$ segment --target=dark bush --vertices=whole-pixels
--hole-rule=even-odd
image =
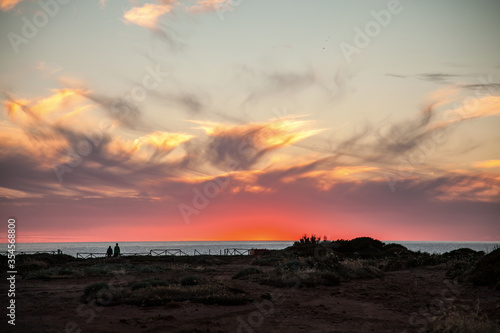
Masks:
[[[305,266],[301,261],[297,260],[292,260],[290,261],[284,262],[282,266],[283,270],[288,271],[297,271],[304,268]]]
[[[321,237],[317,237],[317,236],[313,234],[310,236],[309,236],[306,234],[305,233],[299,241],[294,243],[294,246],[298,246],[306,244],[319,244],[321,240]],[[326,241],[326,236],[325,239]]]
[[[133,283],[131,287],[132,290],[136,290],[146,288],[148,288],[160,286],[168,286],[169,284],[168,282],[163,280],[154,278],[149,278],[151,279],[146,279]]]
[[[113,294],[113,293],[109,284],[102,282],[94,283],[85,287],[84,292],[82,299],[85,303],[95,302],[100,305],[111,305],[115,301],[116,303],[116,299]]]
[[[184,286],[191,286],[200,284],[201,280],[202,279],[198,276],[194,276],[194,275],[192,276],[186,276],[181,279],[180,284]]]
[[[236,273],[232,278],[235,279],[239,279],[247,277],[247,276],[261,273],[262,271],[257,268],[253,267],[249,267],[245,268]]]
[[[484,251],[475,251],[471,249],[467,248],[461,248],[442,254],[443,258],[450,259],[463,259],[476,258],[484,256]]]
[[[478,261],[471,273],[469,280],[476,285],[483,286],[488,286],[486,285],[494,286],[500,284],[500,249],[496,249],[488,254]]]
[[[261,258],[257,258],[252,261],[252,265],[263,266],[274,266],[278,265],[281,261],[281,259],[280,258],[272,257],[259,257]]]

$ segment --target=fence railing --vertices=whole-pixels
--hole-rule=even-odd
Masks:
[[[187,256],[189,255],[180,249],[153,249],[148,252],[128,253],[121,253],[120,256]],[[220,255],[229,256],[247,255],[251,255],[260,254],[254,249],[227,248],[223,250],[221,248],[218,253],[211,253],[209,248],[208,255]],[[79,252],[76,254],[76,258],[86,259],[107,257],[105,252]],[[55,255],[63,252],[53,251],[16,251],[16,254],[40,254],[42,253]],[[200,255],[207,255],[207,253],[202,253],[195,248],[194,251],[193,256]],[[3,256],[8,254],[8,252],[0,252]],[[257,250],[260,251],[266,251],[264,250]]]
[[[58,252],[56,251],[15,251],[17,255],[30,254],[50,254],[54,255]]]
[[[57,251],[14,251],[15,255],[21,255],[40,254],[49,254],[53,255],[57,254]],[[2,251],[1,253],[0,251],[0,255],[7,255],[11,252],[6,251]]]
[[[187,256],[187,254],[183,251],[180,249],[152,249],[151,251],[150,249],[149,255],[156,256]]]
[[[147,256],[151,254],[148,252],[140,252],[138,253],[120,253],[121,256]]]
[[[231,248],[227,248],[229,249],[224,249],[224,255],[249,255],[251,250],[249,249],[243,249]]]
[[[76,258],[88,259],[95,258],[105,257],[106,255],[106,253],[77,253]]]

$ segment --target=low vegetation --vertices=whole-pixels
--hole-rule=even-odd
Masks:
[[[200,284],[201,280],[202,279],[198,276],[189,275],[191,276],[186,276],[181,279],[180,284],[183,286],[194,286]]]
[[[453,333],[457,332],[464,333],[495,333],[500,332],[500,325],[494,321],[490,320],[485,316],[481,316],[475,312],[466,312],[453,309],[442,316],[437,322],[432,329],[432,332],[439,333]]]
[[[242,295],[239,291],[220,283],[203,283],[198,279],[191,276],[187,276],[181,280],[181,283],[171,283],[167,281],[158,279],[146,279],[124,286],[114,287],[105,282],[94,283],[85,287],[82,298],[82,301],[86,303],[95,303],[102,306],[111,306],[121,304],[126,304],[142,306],[156,306],[163,305],[169,302],[181,302],[188,301],[196,303],[226,305],[242,305],[252,300]]]
[[[261,270],[254,267],[248,267],[241,270],[232,277],[234,279],[241,279],[249,277],[247,276],[258,274],[263,272]]]

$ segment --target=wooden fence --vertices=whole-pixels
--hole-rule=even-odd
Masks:
[[[121,253],[120,256],[190,256],[181,249],[152,249],[148,252],[130,253]],[[213,253],[209,250],[208,254],[202,253],[195,249],[194,250],[193,256],[200,255],[222,255],[227,256],[248,255],[252,255],[257,254],[255,249],[228,248],[223,250],[221,248],[218,253]],[[76,254],[76,258],[87,259],[107,257],[105,252],[79,252]],[[25,254],[39,254],[43,253],[55,255],[59,252],[57,251],[16,251],[16,255]],[[9,252],[0,252],[0,254],[7,255]]]

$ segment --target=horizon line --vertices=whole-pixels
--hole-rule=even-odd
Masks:
[[[132,241],[128,240],[126,241],[114,240],[112,241],[106,240],[104,241],[43,241],[21,242],[17,242],[14,244],[25,244],[48,243],[121,243],[144,242],[297,242],[300,240],[136,240]],[[476,242],[487,243],[500,243],[500,240],[383,240],[370,237],[376,240],[387,243],[394,242],[436,242],[459,243],[472,243]],[[9,244],[9,242],[0,241],[0,244]],[[326,240],[331,241],[345,240],[341,238],[333,240]],[[350,240],[361,237],[356,237],[351,239],[344,239],[346,240]],[[361,236],[366,237],[368,236]]]

